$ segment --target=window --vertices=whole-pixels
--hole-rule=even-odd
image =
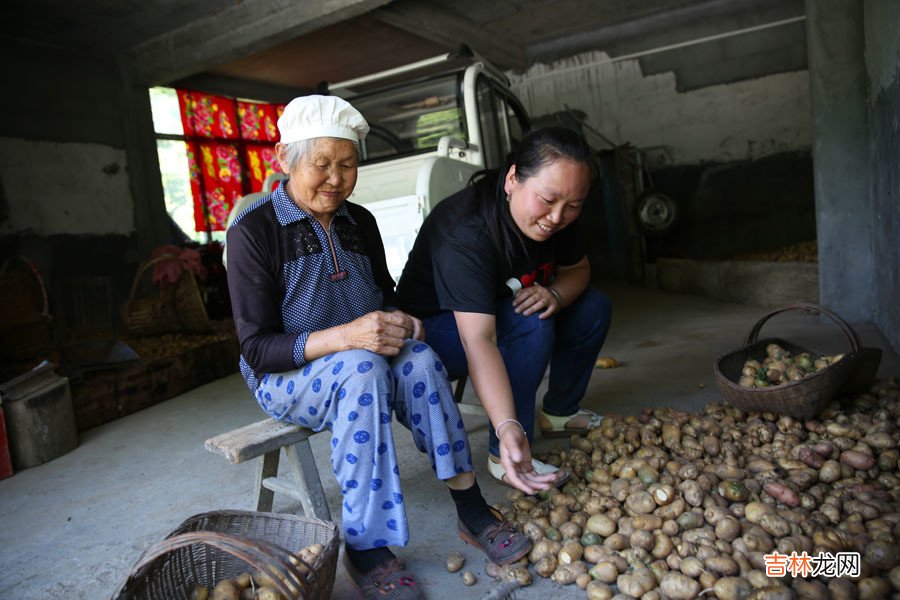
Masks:
[[[405,85],[351,98],[353,105],[363,114],[370,126],[370,131],[361,148],[362,163],[431,151],[437,148],[440,137],[447,136],[464,139],[463,109],[459,97],[460,82],[457,74],[412,85]]]
[[[280,170],[274,157],[274,143],[278,138],[276,122],[284,106],[168,88],[151,88],[150,95],[160,168],[167,210],[175,223],[191,238],[198,242],[224,239],[224,228],[230,211],[239,198],[254,191],[260,191],[266,176]]]

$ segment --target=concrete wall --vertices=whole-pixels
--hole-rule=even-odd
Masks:
[[[900,3],[893,0],[866,0],[864,7],[865,55],[869,81],[868,97],[870,188],[872,207],[874,217],[872,232],[873,254],[877,261],[874,266],[874,294],[875,322],[896,349],[900,349]]]
[[[585,113],[587,124],[618,144],[628,142],[638,147],[659,149],[648,153],[652,166],[691,164],[714,161],[750,160],[785,151],[809,150],[811,134],[808,76],[805,70],[777,74],[681,92],[675,70],[646,76],[638,59],[613,62],[602,52],[588,52],[547,65],[536,65],[521,75],[511,74],[512,89],[522,100],[530,114],[538,116],[558,111],[565,105]]]
[[[587,138],[597,147],[606,147],[590,128],[619,144],[627,142],[642,149],[647,164],[652,168],[653,186],[677,200],[681,215],[679,227],[662,237],[647,240],[645,260],[652,262],[658,257],[727,258],[741,252],[770,249],[816,238],[810,150],[812,134],[804,23],[795,15],[771,14],[765,22],[791,21],[786,24],[675,48],[669,46],[678,40],[705,39],[713,34],[696,23],[685,25],[685,29],[657,34],[658,53],[646,46],[629,51],[651,53],[630,59],[612,59],[600,52],[587,52],[546,65],[536,65],[523,74],[509,74],[513,88],[531,114],[538,117],[567,107],[584,114]],[[731,30],[752,24],[734,22]]]
[[[126,235],[134,232],[134,207],[128,184],[125,150],[102,144],[64,143],[27,140],[16,138],[0,138],[0,177],[3,181],[8,207],[8,217],[0,226],[0,236],[26,233],[41,236],[57,234],[103,234],[112,233]]]
[[[68,307],[79,283],[98,277],[112,290],[111,319],[127,294],[136,266],[152,247],[167,242],[167,222],[155,150],[147,89],[130,85],[128,71],[118,57],[78,53],[72,50],[7,40],[0,41],[5,83],[14,93],[0,94],[0,223],[0,256],[15,252],[31,258],[40,270],[52,301],[51,312],[58,317]]]

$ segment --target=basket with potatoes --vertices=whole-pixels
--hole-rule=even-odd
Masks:
[[[244,511],[214,511],[193,516],[185,521],[163,540],[155,544],[144,553],[114,597],[118,600],[325,600],[331,597],[337,563],[339,535],[333,523],[312,518],[281,514]]]
[[[760,319],[749,332],[743,348],[719,358],[715,367],[716,379],[727,403],[744,410],[770,412],[801,418],[815,418],[836,395],[854,393],[867,388],[872,383],[881,359],[881,351],[874,348],[863,348],[855,331],[842,319],[830,310],[815,304],[803,303],[791,305],[774,310]],[[796,309],[818,312],[827,316],[839,326],[847,338],[851,348],[846,352],[830,355],[814,352],[779,338],[757,339],[762,327],[773,315]]]

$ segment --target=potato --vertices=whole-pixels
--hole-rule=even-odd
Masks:
[[[875,460],[872,456],[853,450],[846,450],[840,454],[840,462],[849,466],[854,469],[861,470],[867,470],[872,468],[875,464]]]
[[[658,506],[649,492],[642,491],[635,494],[629,494],[625,502],[626,510],[633,514],[639,515],[651,513]]]
[[[703,526],[705,522],[703,515],[693,511],[687,511],[678,517],[677,522],[681,529],[684,531],[695,529]]]
[[[500,571],[499,576],[502,581],[517,582],[522,587],[527,587],[533,583],[533,579],[529,570],[525,567],[509,565],[501,568]]]
[[[792,490],[785,485],[770,481],[764,484],[763,489],[765,492],[783,504],[794,507],[799,506],[800,502],[798,495]]]
[[[874,567],[879,569],[886,570],[893,568],[900,563],[900,553],[896,544],[889,542],[879,541],[875,541],[865,546],[864,556],[864,560]]]
[[[209,592],[207,588],[202,585],[198,585],[192,592],[191,596],[191,600],[206,600],[209,596]]]
[[[603,561],[598,563],[588,572],[593,579],[606,583],[614,583],[617,579],[619,575],[619,570],[613,562],[609,561]]]
[[[447,572],[454,573],[460,570],[463,566],[465,562],[465,559],[461,553],[457,551],[451,551],[447,556],[445,565]]]
[[[238,588],[242,590],[247,588],[251,586],[251,574],[248,572],[244,572],[237,576],[234,580]]]
[[[612,550],[618,550],[620,551],[628,547],[629,542],[627,537],[620,533],[616,533],[604,539],[603,546]]]
[[[586,525],[586,529],[590,532],[594,533],[607,538],[616,532],[617,526],[615,522],[608,516],[604,514],[595,514],[589,518]]]
[[[728,516],[718,521],[715,526],[715,534],[718,539],[730,542],[737,538],[741,534],[742,530],[740,522],[736,518]]]
[[[672,542],[670,537],[663,533],[659,532],[654,535],[654,542],[652,548],[649,549],[652,556],[658,559],[664,559],[672,553],[674,549],[674,545]]]
[[[581,560],[583,553],[583,548],[579,542],[571,542],[563,546],[563,547],[558,554],[557,558],[560,564],[569,564],[573,562]]]
[[[685,575],[691,578],[698,578],[704,569],[703,561],[693,556],[682,558],[680,565],[680,571]]]
[[[545,555],[540,560],[535,563],[535,572],[540,576],[544,578],[550,577],[555,571],[559,565],[556,557],[551,555]]]
[[[709,558],[704,561],[704,565],[707,571],[708,570],[723,576],[733,576],[739,574],[740,570],[736,562],[730,556],[720,556],[722,555]]]
[[[554,582],[560,585],[569,585],[576,582],[575,581],[578,575],[569,565],[565,564],[566,565],[560,565],[552,575],[551,578]]]
[[[470,571],[463,572],[462,578],[465,585],[468,586],[474,585],[477,581],[475,574]]]
[[[750,596],[753,591],[753,586],[745,579],[741,577],[723,577],[716,581],[713,590],[716,598],[720,600],[742,600]]]
[[[616,584],[620,592],[639,599],[648,590],[644,589],[643,583],[635,574],[622,574],[617,577]]]
[[[859,600],[879,600],[886,597],[890,590],[887,582],[883,579],[879,577],[866,577],[859,580],[857,584],[859,596]]]
[[[545,556],[552,556],[555,558],[563,546],[558,542],[547,539],[542,539],[534,545],[531,552],[528,557],[529,561],[533,563],[536,563]]]
[[[579,538],[582,534],[582,528],[575,523],[571,522],[565,522],[559,526],[559,530],[563,538]]]
[[[586,588],[587,598],[589,600],[610,600],[613,596],[613,591],[610,586],[600,581],[595,580],[589,583]]]
[[[224,579],[217,583],[213,590],[211,598],[213,600],[239,600],[240,595],[240,591],[234,581],[230,579]]]
[[[256,600],[284,600],[283,596],[275,589],[268,587],[262,587],[257,590],[256,595]]]
[[[577,575],[575,582],[579,589],[585,590],[590,583],[591,583],[592,579],[590,575],[586,573],[582,573]]]
[[[660,589],[664,595],[675,600],[689,600],[696,598],[700,591],[700,584],[694,579],[682,574],[674,572],[664,574],[660,582]]]

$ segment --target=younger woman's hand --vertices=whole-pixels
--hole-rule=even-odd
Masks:
[[[540,311],[539,318],[544,320],[560,311],[560,305],[558,299],[549,289],[539,284],[534,285],[518,290],[515,294],[513,300],[514,311],[525,316],[529,316]]]
[[[550,489],[558,477],[558,473],[538,474],[533,468],[530,444],[522,429],[513,423],[502,428],[500,434],[500,461],[506,473],[505,478],[508,483],[527,494],[532,495],[542,490]]]

